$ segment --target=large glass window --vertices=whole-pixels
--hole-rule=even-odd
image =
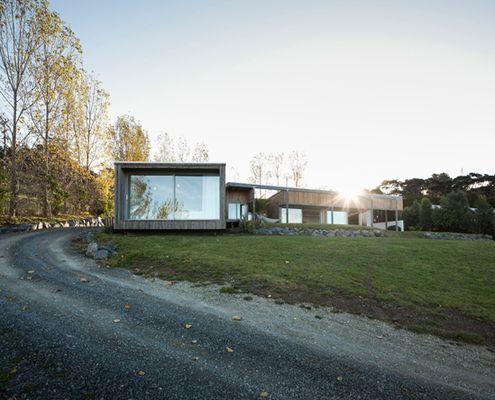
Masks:
[[[348,224],[348,215],[346,211],[333,211],[333,223],[336,224],[341,224],[345,225]],[[331,224],[332,222],[332,211],[327,211],[327,224]]]
[[[173,206],[174,202],[173,197],[174,186],[173,185],[174,177],[171,175],[131,175],[130,180],[129,207],[129,219],[136,219],[151,220],[160,219],[162,220],[173,219]]]
[[[211,220],[220,218],[219,211],[220,206],[219,180],[219,176],[176,176],[176,192],[175,196],[176,200],[176,205],[175,220]]]
[[[289,223],[302,223],[303,221],[302,213],[302,209],[289,208],[289,216],[288,214]],[[281,223],[286,223],[287,220],[286,209],[285,207],[281,207],[280,210],[280,217]]]
[[[130,175],[129,209],[128,213],[129,219],[154,220],[214,220],[220,218],[220,181],[219,176],[185,176],[163,175]]]

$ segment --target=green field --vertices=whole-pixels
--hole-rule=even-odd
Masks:
[[[212,282],[226,285],[225,291],[254,293],[293,303],[309,303],[332,306],[337,310],[359,313],[385,320],[410,329],[478,343],[495,343],[495,241],[435,241],[397,234],[382,238],[307,237],[297,236],[261,236],[242,234],[206,235],[135,235],[101,234],[97,238],[103,241],[111,239],[119,244],[119,255],[108,262],[113,266],[130,268],[134,273],[170,280],[186,280],[194,282]]]

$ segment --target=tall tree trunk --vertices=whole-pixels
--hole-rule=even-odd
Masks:
[[[51,216],[51,210],[49,202],[49,192],[50,182],[49,175],[50,177],[49,164],[49,107],[48,103],[45,103],[45,125],[44,140],[45,174],[45,183],[43,191],[43,216],[47,217]]]
[[[12,133],[11,158],[11,168],[10,193],[9,214],[9,218],[15,217],[17,213],[18,187],[17,176],[17,96],[15,93],[14,98]]]

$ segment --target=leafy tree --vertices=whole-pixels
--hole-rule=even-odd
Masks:
[[[475,213],[476,219],[476,229],[477,233],[490,234],[494,234],[495,222],[495,216],[494,209],[490,205],[484,195],[480,195],[476,201],[475,205],[476,209]]]
[[[448,174],[444,173],[434,174],[426,181],[426,188],[428,196],[434,204],[438,204],[441,200],[443,196],[447,195],[448,193],[452,192],[452,180]]]
[[[36,52],[31,68],[36,83],[34,92],[35,100],[30,111],[32,129],[41,141],[44,151],[44,178],[45,184],[43,188],[43,214],[48,217],[51,213],[49,198],[49,192],[54,190],[54,178],[50,173],[50,142],[55,139],[56,126],[61,123],[63,111],[65,107],[64,97],[65,89],[69,84],[70,80],[77,76],[81,51],[79,42],[72,31],[67,27],[58,14],[43,8],[37,14],[37,20],[39,25],[40,45]]]
[[[404,208],[403,213],[403,218],[405,226],[410,230],[413,229],[418,229],[419,225],[420,205],[418,201],[414,201],[410,206]]]
[[[433,223],[437,230],[455,232],[466,232],[469,224],[469,206],[466,193],[461,191],[458,191],[449,193],[441,199],[440,207],[433,212]]]
[[[419,209],[419,226],[421,230],[431,230],[433,221],[432,220],[432,204],[428,197],[424,197],[421,201]]]
[[[114,144],[114,159],[122,161],[147,161],[149,158],[150,148],[150,144],[147,133],[143,128],[140,123],[137,122],[133,116],[128,115],[124,115],[117,118],[115,125],[111,129],[111,134]]]

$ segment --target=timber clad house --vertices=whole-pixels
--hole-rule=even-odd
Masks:
[[[114,229],[118,231],[139,230],[224,230],[228,227],[238,226],[241,221],[257,219],[265,222],[335,224],[352,224],[387,229],[404,230],[403,221],[399,218],[403,208],[402,196],[365,194],[352,199],[345,199],[336,192],[323,190],[317,190],[245,183],[225,183],[225,163],[158,163],[136,162],[115,162],[115,212]],[[255,190],[274,193],[268,200],[266,215],[259,215],[256,210]]]

